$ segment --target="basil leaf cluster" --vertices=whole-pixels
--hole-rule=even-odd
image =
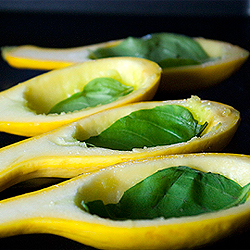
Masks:
[[[129,189],[125,192],[119,202],[115,204],[110,203],[105,205],[102,200],[97,200],[89,202],[82,201],[82,208],[92,214],[95,214],[101,217],[116,220],[122,220],[131,219],[135,220],[142,219],[152,219],[162,217],[166,219],[173,217],[191,216],[226,209],[241,204],[245,202],[250,188],[250,183],[242,187],[232,180],[222,175],[209,172],[204,172],[185,166],[175,166],[158,171],[151,175]]]
[[[187,36],[177,34],[169,33],[154,33],[141,38],[129,37],[121,42],[116,46],[109,47],[105,48],[99,48],[96,50],[90,52],[90,59],[94,59],[111,57],[126,56],[145,58],[153,61],[159,64],[163,68],[184,66],[187,65],[198,65],[207,61],[212,60],[198,42],[191,38]]]
[[[127,116],[121,118],[115,122],[109,127],[98,135],[91,137],[85,141],[88,146],[102,147],[117,150],[131,150],[134,148],[138,148],[159,146],[185,142],[196,136],[200,136],[201,132],[207,127],[207,122],[201,125],[194,118],[191,112],[187,108],[177,105],[162,105],[154,108],[135,111]]]
[[[133,87],[125,85],[116,80],[112,78],[105,77],[96,78],[87,83],[81,92],[77,92],[68,98],[60,102],[53,106],[49,112],[49,114],[56,113],[60,114],[61,113],[73,112],[78,110],[85,109],[89,107],[94,107],[98,105],[102,105],[110,103],[118,99],[119,97],[127,95],[133,91]]]

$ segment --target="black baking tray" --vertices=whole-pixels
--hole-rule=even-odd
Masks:
[[[13,45],[32,44],[44,47],[73,47],[85,45],[133,36],[139,37],[149,33],[162,32],[172,32],[187,35],[193,37],[201,37],[229,42],[240,46],[250,51],[249,35],[250,19],[246,16],[190,16],[140,15],[117,15],[113,14],[105,15],[78,14],[17,12],[13,11],[0,11],[0,46]],[[222,152],[250,155],[250,88],[249,61],[247,61],[237,73],[218,85],[205,90],[172,94],[168,93],[156,93],[154,100],[163,100],[188,98],[192,95],[198,95],[201,99],[212,100],[230,105],[241,112],[241,123],[235,135],[229,144]],[[88,250],[95,249],[62,237],[44,234],[12,236],[0,240],[0,249],[77,249]],[[17,69],[11,67],[0,58],[0,91],[4,90],[18,83],[45,72],[37,70]],[[250,228],[244,228],[231,236],[200,248],[201,249],[249,249],[250,237]],[[45,187],[47,183],[36,186],[26,186],[20,183],[0,193],[0,199],[6,198]],[[26,138],[5,133],[0,133],[0,148]],[[61,179],[54,179],[50,181],[56,183],[62,181]]]

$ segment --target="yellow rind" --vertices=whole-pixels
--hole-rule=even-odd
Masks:
[[[193,216],[166,219],[160,218],[149,220],[135,220],[115,221],[108,219],[103,219],[97,216],[91,215],[81,209],[79,204],[81,200],[88,201],[100,199],[107,203],[117,202],[125,191],[132,186],[156,171],[167,167],[183,165],[207,172],[219,173],[235,181],[242,186],[250,182],[250,157],[245,155],[210,153],[203,153],[199,154],[185,154],[161,156],[123,163],[111,166],[105,169],[101,169],[91,174],[87,173],[58,185],[38,191],[5,200],[0,202],[0,238],[18,234],[43,233],[49,233],[59,235],[99,249],[185,249],[202,246],[232,234],[250,222],[250,204],[249,197],[246,203],[229,209]]]
[[[0,92],[0,131],[25,136],[32,136],[43,133],[86,116],[108,109],[124,105],[129,103],[152,99],[158,87],[161,75],[161,68],[155,63],[148,60],[136,58],[120,58],[111,58],[88,61],[65,68],[54,70],[38,76],[17,85],[7,90]],[[93,79],[99,77],[110,77],[115,79],[126,85],[133,86],[133,92],[111,103],[64,114],[52,114],[46,115],[51,108],[57,103],[68,97],[76,92],[82,91],[84,85]]]
[[[117,163],[160,155],[200,152],[205,152],[218,151],[224,148],[230,141],[238,127],[240,120],[240,113],[233,108],[227,105],[210,101],[200,100],[198,97],[194,96],[189,99],[168,101],[150,102],[145,102],[130,104],[120,107],[107,110],[87,117],[61,127],[49,132],[24,140],[0,149],[0,191],[14,184],[29,179],[37,177],[51,177],[70,178],[82,173],[94,171]],[[130,151],[122,151],[96,147],[89,147],[88,149],[83,141],[90,137],[98,134],[120,118],[127,115],[136,110],[152,108],[161,105],[173,105],[171,104],[179,105],[188,108],[193,114],[196,119],[202,124],[207,121],[208,125],[201,137],[195,137],[186,142],[169,145],[144,148],[135,148]]]
[[[202,38],[194,38],[204,49],[210,57],[219,57],[220,59],[199,65],[178,67],[172,68],[167,68],[163,70],[161,79],[160,90],[164,91],[173,92],[179,91],[180,92],[189,91],[208,88],[221,82],[228,78],[238,70],[244,63],[248,59],[249,55],[248,51],[240,47],[226,42]],[[12,47],[2,47],[2,56],[11,66],[19,68],[44,69],[48,70],[58,68],[65,67],[75,63],[90,60],[88,57],[89,53],[97,48],[113,46],[118,44],[123,40],[112,41],[88,46],[84,46],[75,48],[57,49],[42,48],[35,46],[28,45]]]

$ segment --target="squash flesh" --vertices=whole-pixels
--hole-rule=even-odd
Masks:
[[[87,117],[44,134],[33,137],[5,147],[0,150],[0,176],[2,179],[0,190],[16,182],[36,177],[56,177],[69,178],[81,173],[93,171],[116,163],[159,155],[208,151],[217,151],[222,149],[228,144],[235,132],[239,124],[240,119],[240,115],[238,111],[229,106],[208,101],[202,101],[197,97],[193,97],[187,100],[166,101],[158,102],[144,102],[131,104],[101,112]],[[97,147],[87,148],[83,141],[91,136],[96,135],[105,129],[116,120],[136,110],[155,107],[156,105],[180,105],[188,108],[201,123],[208,122],[208,125],[202,136],[183,143],[161,146],[145,148],[135,148],[130,151],[121,151]]]
[[[194,38],[204,49],[210,57],[219,57],[219,60],[209,62],[199,65],[176,67],[163,69],[162,74],[161,83],[159,86],[160,90],[166,92],[183,92],[209,88],[223,81],[239,70],[239,69],[249,57],[249,52],[241,47],[225,42],[202,38]],[[49,49],[26,45],[27,46],[9,47],[3,48],[2,53],[3,57],[11,66],[19,68],[50,69],[65,67],[80,61],[90,60],[88,57],[90,52],[101,47],[108,47],[117,45],[123,40],[118,40],[114,41],[106,42],[103,43],[75,48],[65,49]]]
[[[250,218],[250,205],[249,200],[244,204],[232,208],[211,213],[206,213],[201,215],[167,219],[139,220],[113,221],[88,214],[78,207],[80,199],[88,200],[100,198],[108,202],[117,201],[125,190],[142,179],[162,168],[179,165],[186,165],[204,171],[210,171],[224,175],[243,185],[249,182],[250,176],[250,156],[217,153],[203,154],[193,154],[161,156],[130,162],[123,163],[99,170],[91,174],[87,173],[65,182],[39,191],[6,200],[0,202],[0,213],[1,219],[0,236],[4,237],[17,234],[36,233],[50,233],[60,235],[100,249],[179,249],[195,247],[214,241],[227,236],[246,224]]]
[[[56,70],[41,75],[19,84],[11,88],[0,93],[0,131],[27,136],[31,136],[46,132],[64,124],[72,122],[80,118],[111,108],[129,103],[152,99],[158,87],[161,75],[161,68],[156,64],[150,61],[144,59],[128,58],[113,58],[111,59],[102,59],[94,61],[90,61],[70,67]],[[111,103],[77,111],[59,115],[55,114],[46,115],[47,112],[57,103],[68,97],[76,92],[81,91],[86,84],[91,80],[98,77],[110,77],[115,79],[126,85],[133,86],[133,92]]]

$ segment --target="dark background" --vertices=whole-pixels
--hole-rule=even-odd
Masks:
[[[62,1],[8,1],[0,0],[0,46],[30,44],[46,47],[52,47],[59,48],[80,46],[133,36],[139,37],[149,33],[164,32],[172,32],[195,37],[201,36],[205,38],[226,41],[244,48],[250,51],[250,20],[248,14],[248,6],[247,1],[199,1],[137,1],[123,0],[103,1],[99,0],[87,1],[72,1],[68,0]],[[230,144],[222,152],[245,154],[250,154],[250,88],[249,61],[247,61],[239,71],[227,80],[207,90],[173,94],[163,93],[157,93],[155,100],[181,99],[188,98],[192,95],[197,95],[202,99],[218,101],[232,106],[241,112],[241,124]],[[53,235],[26,235],[0,239],[0,249],[80,249],[87,250],[94,249],[73,241]],[[42,71],[14,69],[0,58],[0,87],[1,91],[44,72]],[[250,249],[249,229],[245,229],[223,240],[200,249]],[[24,192],[31,191],[37,187],[27,187],[13,186],[0,194],[1,199]],[[22,139],[23,137],[0,133],[0,148]]]

